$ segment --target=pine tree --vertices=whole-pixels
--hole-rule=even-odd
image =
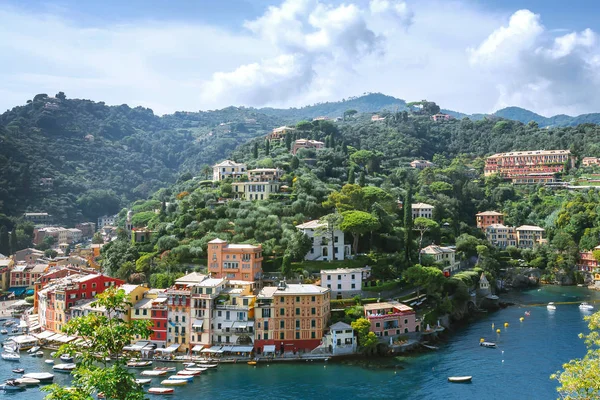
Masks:
[[[15,252],[19,250],[18,247],[18,240],[16,231],[16,227],[14,227],[11,232],[10,235],[9,240],[10,254],[14,254]]]
[[[348,177],[348,184],[354,184],[355,182],[355,172],[353,167],[351,167],[349,168]]]
[[[299,160],[297,156],[293,156],[291,161],[290,163],[290,167],[292,171],[296,170],[299,166]]]
[[[265,142],[265,155],[268,156],[270,155],[270,142],[271,141],[267,140]]]
[[[0,254],[7,256],[10,254],[10,249],[9,236],[7,228],[5,226],[1,226],[3,227],[0,227]]]
[[[289,152],[291,149],[292,139],[291,132],[288,132],[287,134],[286,132],[285,139],[286,148]]]
[[[362,170],[359,176],[359,186],[364,187],[366,183],[365,180],[365,172],[363,171]]]
[[[413,240],[412,238],[413,230],[412,207],[412,188],[408,186],[406,193],[403,205],[404,211],[404,219],[405,241],[405,260],[408,266],[411,262],[411,256]]]
[[[258,144],[256,141],[253,146],[253,158],[256,159],[258,158]]]

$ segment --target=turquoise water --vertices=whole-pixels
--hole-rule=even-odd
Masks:
[[[470,325],[457,330],[440,349],[420,356],[399,358],[399,363],[405,369],[396,371],[387,369],[375,370],[332,363],[310,363],[251,367],[246,365],[220,365],[217,371],[204,373],[186,386],[175,388],[175,395],[169,398],[186,399],[206,398],[211,399],[253,398],[262,399],[456,399],[556,399],[556,382],[549,379],[549,375],[559,369],[565,361],[585,354],[585,347],[577,335],[588,330],[578,305],[558,305],[558,310],[553,313],[547,312],[545,304],[550,301],[600,301],[600,294],[576,287],[546,287],[539,291],[535,290],[511,295],[519,304],[489,315]],[[12,377],[11,369],[19,365],[29,372],[51,371],[51,367],[43,363],[44,358],[32,358],[24,353],[20,363],[10,363],[0,359],[0,378]],[[43,399],[43,394],[36,387],[17,394],[0,394],[0,398],[14,396],[23,399]],[[447,382],[447,376],[473,375],[472,384],[451,384]],[[478,344],[481,337],[497,343],[498,349],[481,348]],[[68,385],[69,375],[56,374],[56,382]],[[531,311],[531,316],[520,322],[525,310]],[[163,378],[155,378],[152,385],[156,387]],[[506,321],[510,324],[508,328],[502,327]],[[494,332],[498,328],[502,329],[499,335]]]

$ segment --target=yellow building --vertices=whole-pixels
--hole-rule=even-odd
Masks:
[[[270,140],[280,140],[284,139],[287,134],[295,131],[297,129],[292,127],[282,126],[283,127],[276,128],[269,134],[267,135],[267,139]]]
[[[280,184],[279,182],[271,182],[265,181],[263,182],[236,182],[232,183],[234,198],[242,200],[267,200],[271,194],[279,192]]]

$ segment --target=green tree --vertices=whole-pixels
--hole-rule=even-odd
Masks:
[[[179,241],[175,237],[171,236],[164,236],[160,238],[159,238],[156,244],[158,252],[161,253],[165,251],[170,250],[178,246],[179,245]]]
[[[135,382],[135,375],[129,372],[126,367],[126,361],[123,357],[123,348],[139,338],[147,338],[152,334],[150,321],[142,320],[125,321],[123,317],[124,311],[132,306],[124,290],[109,286],[103,293],[97,295],[91,306],[105,311],[71,319],[63,328],[63,332],[68,335],[82,338],[86,344],[86,348],[82,352],[82,347],[74,344],[66,344],[60,347],[56,355],[68,354],[74,356],[77,352],[79,360],[73,374],[72,389],[68,391],[56,384],[43,388],[48,394],[46,399],[91,399],[93,393],[103,393],[106,399],[121,400],[141,400],[145,398],[143,388]],[[107,358],[112,359],[112,363],[108,365]]]
[[[18,228],[14,227],[11,232],[9,238],[10,255],[16,253],[16,251],[20,250],[18,241],[17,230],[17,229]]]
[[[288,132],[285,136],[285,142],[286,148],[289,152],[291,150],[292,142],[292,137],[290,132]]]
[[[46,249],[44,252],[44,256],[47,258],[54,259],[58,254],[56,250],[52,249]]]
[[[438,227],[438,223],[428,218],[422,217],[417,217],[414,221],[413,226],[413,230],[417,231],[420,235],[419,240],[419,246],[418,250],[419,264],[421,264],[421,250],[422,248],[424,235],[428,232]]]
[[[255,141],[253,145],[253,157],[254,159],[258,159],[258,153],[259,155],[258,148],[258,142]]]
[[[347,183],[350,184],[354,184],[355,182],[355,172],[354,167],[351,166],[348,171],[348,178]]]
[[[594,313],[593,315],[585,317],[590,331],[587,335],[581,334],[578,336],[584,340],[587,347],[587,353],[583,358],[572,360],[562,366],[562,370],[551,375],[551,379],[557,380],[560,385],[557,389],[561,400],[588,400],[600,398],[600,370],[599,366],[600,354],[600,313]]]
[[[92,244],[103,244],[104,242],[104,240],[102,234],[99,232],[95,232],[92,238]]]
[[[265,140],[265,155],[268,156],[270,155],[270,142],[267,138],[267,140]]]
[[[418,292],[421,287],[425,288],[428,294],[434,293],[438,292],[441,286],[443,285],[445,278],[442,271],[436,267],[424,267],[420,265],[415,265],[404,271],[403,278],[409,283],[417,287]]]
[[[359,176],[359,180],[358,185],[362,187],[365,187],[366,181],[365,172],[363,171],[361,171]]]
[[[358,338],[358,344],[362,351],[366,353],[372,352],[376,347],[378,343],[378,339],[374,332],[370,332],[371,325],[370,321],[365,318],[360,318],[355,321],[351,322],[352,328],[357,332]]]
[[[294,273],[292,266],[291,260],[290,256],[286,254],[283,258],[281,268],[281,272],[284,277],[289,279],[293,277]]]
[[[343,119],[344,121],[348,118],[353,116],[358,113],[358,111],[353,109],[349,109],[349,110],[344,111],[343,115]]]
[[[408,266],[411,262],[412,244],[413,246],[412,239],[413,224],[412,213],[412,188],[408,186],[404,200],[403,206],[404,210],[404,219],[405,249],[404,247],[405,255],[405,261]]]
[[[298,157],[294,155],[291,160],[290,163],[290,167],[291,171],[294,171],[298,169],[299,165],[299,161]]]
[[[296,231],[292,233],[288,239],[287,245],[285,253],[292,261],[299,261],[303,260],[306,255],[310,250],[312,246],[312,240],[306,235],[300,231]]]
[[[380,226],[379,221],[369,213],[361,211],[346,211],[342,213],[343,219],[340,225],[340,229],[353,235],[353,253],[356,254],[358,250],[359,239],[361,235],[374,231]]]
[[[9,234],[7,229],[5,226],[1,226],[0,229],[0,254],[7,256],[11,254]]]
[[[320,223],[324,223],[324,226],[318,227],[315,231],[315,236],[323,236],[328,235],[327,243],[331,243],[332,252],[330,261],[336,259],[335,231],[336,230],[340,229],[341,224],[343,221],[343,217],[339,212],[335,212],[324,216],[319,220]]]

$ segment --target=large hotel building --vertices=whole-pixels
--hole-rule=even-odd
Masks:
[[[484,173],[485,176],[496,174],[500,175],[503,179],[510,179],[513,183],[522,184],[555,182],[557,173],[563,172],[566,163],[568,162],[572,168],[575,164],[575,157],[571,154],[569,150],[538,150],[536,151],[523,151],[503,153],[498,153],[487,158]]]

